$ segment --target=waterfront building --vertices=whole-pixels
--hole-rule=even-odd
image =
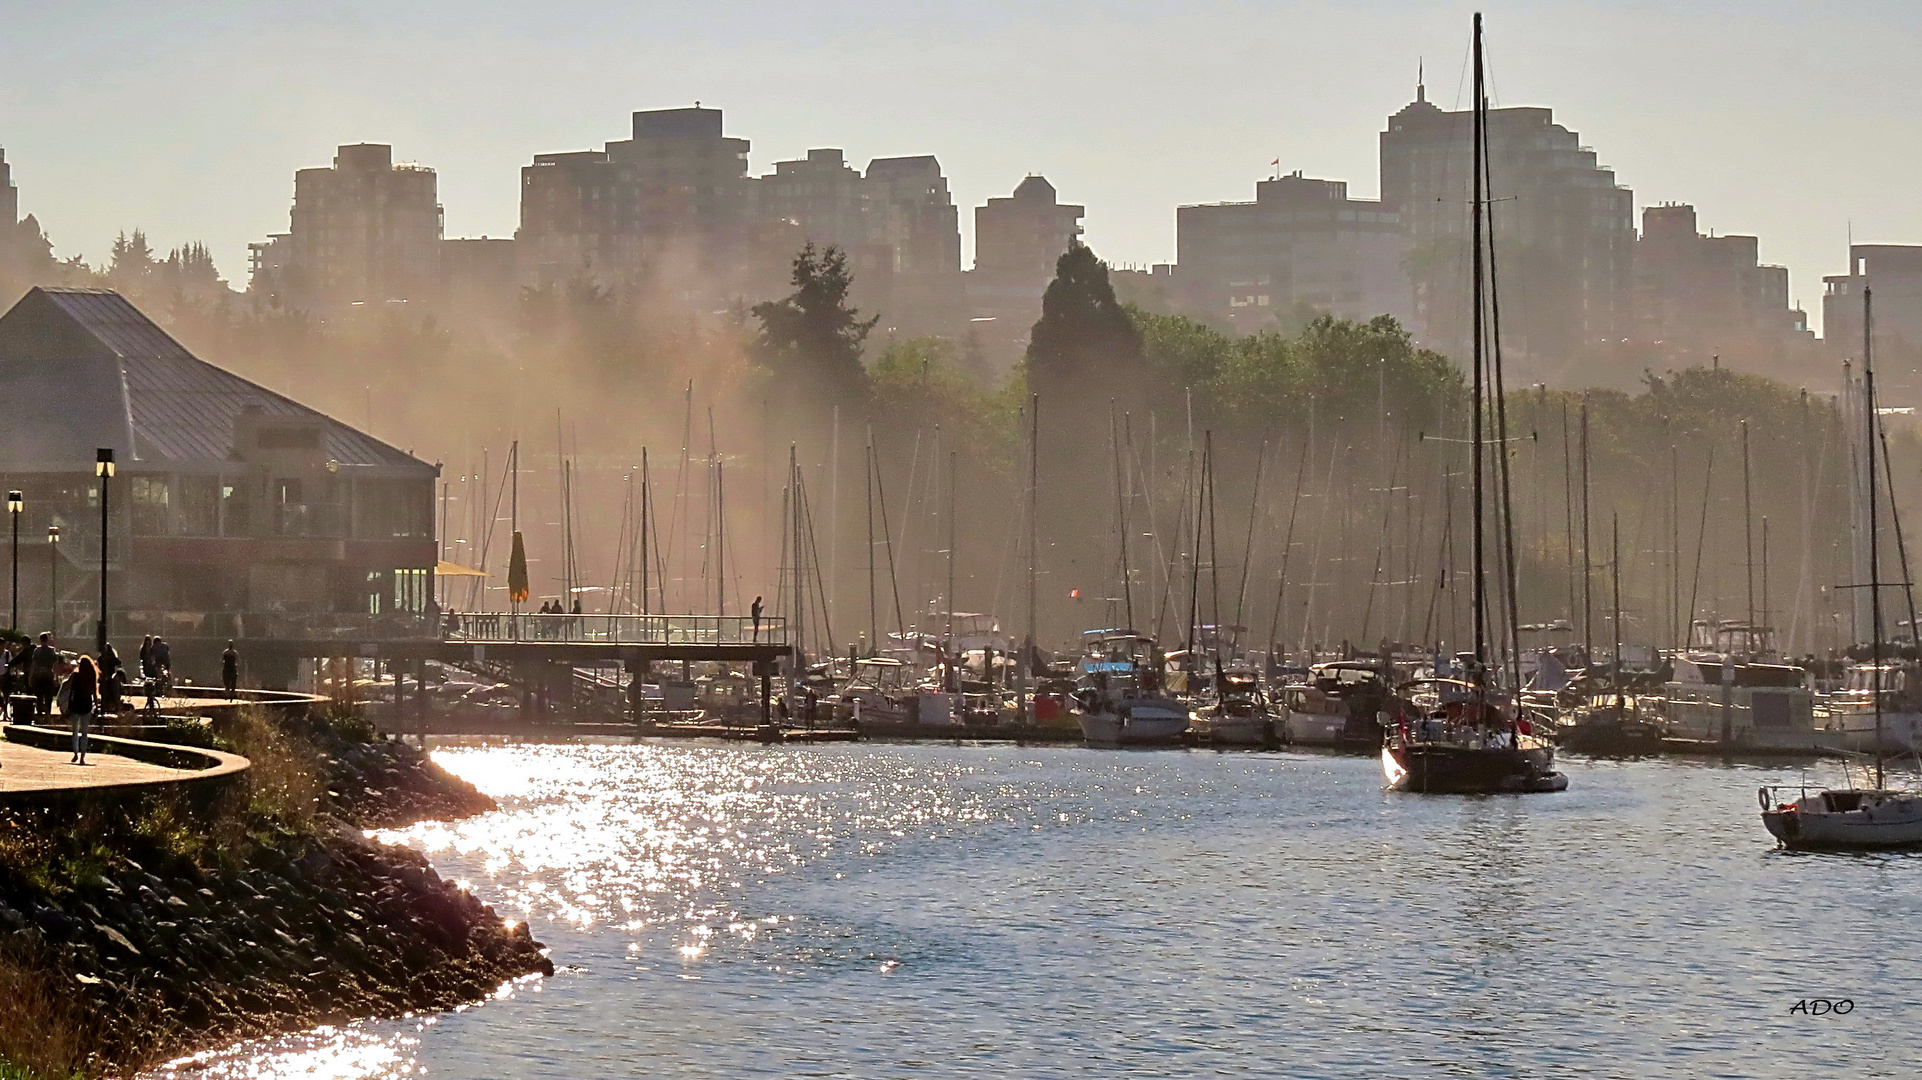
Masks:
[[[1404,265],[1407,252],[1399,215],[1375,201],[1349,198],[1345,182],[1305,178],[1300,172],[1257,183],[1255,201],[1181,206],[1177,210],[1177,261],[1183,307],[1247,334],[1276,321],[1319,312],[1360,321],[1388,313],[1413,330],[1413,297]]]
[[[289,232],[249,248],[256,289],[279,293],[290,306],[338,314],[355,307],[429,300],[438,287],[442,216],[434,170],[419,165],[393,162],[391,146],[381,144],[340,145],[332,167],[297,170]]]
[[[1055,187],[1040,175],[1031,175],[1022,180],[1010,197],[994,197],[975,210],[975,260],[966,285],[972,330],[993,361],[1010,363],[1024,352],[1032,327],[1040,315],[1042,297],[1055,274],[1056,262],[1081,236],[1084,206],[1059,203]]]
[[[0,484],[23,493],[19,606],[25,629],[54,628],[67,646],[90,644],[98,614],[101,487],[95,471],[97,448],[112,449],[117,472],[108,498],[111,542],[108,549],[110,626],[125,658],[144,633],[164,634],[182,655],[217,657],[226,640],[257,641],[308,637],[396,636],[432,627],[434,570],[437,564],[433,509],[437,468],[321,413],[196,358],[120,295],[111,291],[35,288],[0,319],[0,396],[23,404],[0,432]],[[264,682],[286,682],[293,673],[256,670]],[[60,542],[47,543],[48,526],[60,527]],[[51,596],[55,562],[60,592]]]
[[[1487,110],[1495,252],[1500,271],[1504,342],[1511,386],[1563,368],[1587,349],[1622,340],[1630,332],[1634,235],[1633,196],[1573,131],[1555,122],[1550,108],[1513,107]],[[1462,358],[1468,355],[1471,271],[1469,221],[1472,110],[1444,111],[1428,101],[1420,86],[1414,101],[1391,116],[1379,140],[1382,209],[1397,213],[1406,232],[1415,317],[1424,330],[1425,343]]]
[[[749,141],[724,135],[722,110],[697,107],[634,112],[631,139],[607,142],[603,150],[539,155],[522,173],[520,226],[516,238],[521,277],[530,284],[545,285],[582,275],[606,285],[616,281],[645,282],[691,299],[723,297],[731,292],[743,260],[749,216],[747,165]]]

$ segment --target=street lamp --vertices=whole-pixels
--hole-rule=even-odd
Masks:
[[[58,580],[58,548],[61,538],[61,531],[58,525],[49,525],[47,536],[49,548],[50,582],[50,605],[52,616],[50,627],[58,635],[60,631]]]
[[[96,455],[96,476],[100,482],[101,531],[100,548],[100,593],[96,653],[104,652],[108,636],[108,581],[107,576],[109,543],[108,482],[115,474],[114,453],[111,448],[98,448]]]
[[[8,491],[7,506],[12,526],[12,566],[10,628],[17,631],[19,618],[18,587],[18,556],[19,518],[24,506],[24,500],[21,491]]]

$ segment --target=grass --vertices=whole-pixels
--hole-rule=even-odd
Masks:
[[[0,1080],[50,1080],[83,1075],[91,1064],[89,1047],[95,1044],[89,1020],[76,1002],[72,987],[54,987],[49,966],[11,952],[0,954],[0,1000],[7,1004],[0,1012]]]

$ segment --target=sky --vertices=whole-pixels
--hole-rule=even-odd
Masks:
[[[878,155],[937,154],[962,209],[964,249],[971,252],[971,209],[1033,172],[1047,175],[1065,201],[1087,205],[1086,241],[1117,266],[1171,261],[1177,204],[1244,199],[1274,168],[1348,182],[1353,196],[1377,193],[1377,138],[1387,116],[1412,98],[1418,65],[1425,65],[1429,98],[1446,108],[1462,105],[1471,4],[1351,0],[1347,3],[973,0],[710,0],[697,4],[475,0],[130,3],[111,0],[0,0],[0,137],[22,198],[62,255],[102,261],[118,231],[144,228],[156,249],[205,241],[226,277],[244,285],[247,243],[286,229],[294,169],[328,165],[338,143],[391,142],[397,157],[436,168],[448,236],[511,235],[517,223],[518,169],[539,153],[592,148],[626,135],[632,110],[702,104],[725,109],[727,134],[752,140],[752,174],[818,146],[844,148],[857,168]],[[1484,3],[1495,105],[1548,105],[1645,205],[1692,202],[1705,230],[1759,235],[1763,260],[1790,266],[1792,296],[1819,318],[1821,275],[1844,272],[1848,240],[1922,243],[1921,5],[1910,2],[1522,2]]]

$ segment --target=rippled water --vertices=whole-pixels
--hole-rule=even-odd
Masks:
[[[1384,794],[1374,760],[1333,756],[869,744],[809,748],[675,744],[447,746],[435,758],[501,800],[499,814],[393,832],[549,944],[562,971],[451,1015],[363,1024],[234,1049],[193,1063],[196,1076],[462,1077],[741,1076],[1915,1077],[1922,1007],[1922,857],[1793,855],[1775,852],[1756,814],[1755,786],[1798,776],[1795,766],[1756,768],[1677,762],[1566,762],[1572,789],[1561,795],[1477,799]],[[1845,1016],[1790,1012],[1799,998],[1850,998]]]

